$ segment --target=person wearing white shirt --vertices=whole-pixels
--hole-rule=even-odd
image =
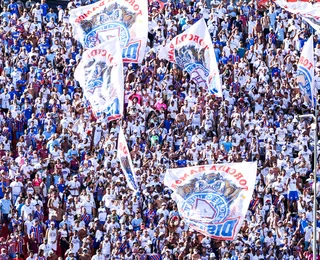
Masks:
[[[95,213],[95,206],[96,208],[94,201],[91,200],[91,196],[92,195],[88,194],[85,199],[81,204],[81,207],[86,209],[86,213],[90,215],[91,219],[92,217]]]
[[[2,108],[6,108],[8,109],[10,105],[10,94],[9,96],[8,91],[6,88],[2,94],[0,94],[1,106]]]
[[[26,205],[22,206],[21,213],[22,219],[28,219],[29,214],[31,214],[32,217],[34,212],[34,208],[31,204],[31,203],[30,199],[27,199],[25,204]]]
[[[10,185],[11,190],[13,199],[14,203],[16,199],[23,190],[23,184],[18,180],[18,176],[17,178],[16,176],[15,181],[11,182]]]
[[[160,209],[158,209],[156,213],[159,218],[161,214],[162,215],[163,215],[164,218],[167,219],[169,215],[169,212],[166,208],[167,204],[166,206],[166,203],[162,203],[161,207],[162,206]]]
[[[79,181],[77,180],[77,176],[73,176],[72,182],[71,180],[68,185],[69,186],[70,194],[73,196],[78,196],[79,194],[79,189],[81,185]]]

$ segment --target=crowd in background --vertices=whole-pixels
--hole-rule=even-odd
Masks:
[[[168,0],[165,4],[155,0],[149,1],[149,29],[147,50],[142,64],[125,64],[125,113],[122,120],[108,122],[105,116],[95,119],[88,102],[84,102],[82,90],[72,75],[84,49],[74,40],[69,20],[69,10],[93,1],[70,0],[65,7],[50,8],[45,2],[2,0],[0,19],[0,213],[0,260],[15,259],[144,259],[181,260],[188,259],[259,260],[312,259],[313,196],[320,197],[312,191],[313,174],[320,175],[320,170],[312,171],[314,127],[312,118],[299,119],[298,115],[314,112],[301,96],[295,77],[302,47],[309,37],[314,37],[315,69],[315,85],[320,89],[320,36],[298,16],[292,15],[271,2],[260,8],[255,1],[214,1],[210,3],[203,1]],[[208,164],[257,160],[259,166],[254,194],[244,222],[235,241],[220,241],[212,239],[194,231],[180,217],[175,203],[171,198],[171,191],[162,184],[166,169]],[[157,59],[158,48],[202,18],[206,21],[212,40],[223,86],[223,99],[210,95],[191,80],[189,75],[173,64]],[[141,192],[137,194],[129,189],[117,158],[117,136],[120,124],[124,129]],[[320,212],[317,217],[317,226],[320,233]]]

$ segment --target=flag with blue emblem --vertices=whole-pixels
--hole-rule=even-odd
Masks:
[[[168,44],[159,47],[158,56],[161,59],[165,59],[176,64],[185,71],[187,71],[193,81],[199,86],[203,87],[211,94],[222,97],[222,92],[220,76],[211,37],[204,19],[200,19],[199,21],[183,32],[175,37]]]
[[[256,178],[257,166],[257,162],[242,162],[244,163],[221,164],[200,166],[172,169],[168,169],[165,175],[164,184],[173,190],[172,198],[176,201],[180,215],[191,228],[205,235],[215,239],[226,240],[233,240],[239,231],[248,209],[253,193]]]
[[[73,28],[73,36],[82,44],[84,48],[91,48],[98,45],[104,41],[114,37],[119,37],[122,53],[123,61],[129,63],[141,63],[144,57],[148,36],[148,1],[136,0],[129,1],[119,0],[101,0],[95,3],[70,10],[70,17],[69,21]]]
[[[311,36],[305,44],[304,44],[298,64],[297,74],[296,77],[298,85],[299,85],[300,91],[305,100],[309,105],[310,103],[312,107],[315,107],[316,92],[315,88],[314,79],[314,55],[313,36]]]
[[[118,138],[118,150],[117,155],[120,161],[121,167],[123,172],[125,176],[129,187],[134,191],[139,192],[139,188],[133,166],[132,161],[130,154],[125,137],[122,127],[120,130]]]
[[[117,119],[121,117],[123,113],[124,86],[123,71],[123,62],[121,56],[121,52],[118,38],[113,38],[93,48],[87,50],[83,53],[81,62],[80,62],[75,71],[75,78],[79,83],[83,90],[85,99],[89,101],[93,112],[98,117],[105,114],[109,121]]]

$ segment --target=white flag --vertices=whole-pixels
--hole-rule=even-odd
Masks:
[[[256,178],[257,166],[257,162],[242,162],[244,163],[221,164],[200,166],[172,169],[167,170],[165,175],[164,184],[173,190],[172,198],[177,202],[179,213],[190,226],[192,228],[206,235],[216,239],[227,240],[234,240],[239,231],[248,209],[253,192]]]
[[[101,0],[93,4],[70,10],[70,17],[69,21],[73,28],[73,36],[86,48],[91,48],[113,37],[119,37],[122,50],[123,61],[130,63],[141,63],[144,57],[148,34],[148,10],[147,8],[148,2],[144,0],[134,0],[130,1],[118,0]]]
[[[307,102],[311,103],[312,107],[316,106],[315,105],[316,93],[314,81],[314,55],[313,36],[311,36],[305,44],[304,44],[298,64],[297,75],[297,81],[301,92]]]
[[[113,38],[91,49],[86,50],[83,54],[82,59],[75,71],[75,78],[83,89],[84,96],[90,103],[93,111],[98,117],[104,112],[109,120],[114,120],[120,118],[123,114],[124,85],[123,72],[123,65],[118,38]]]
[[[317,31],[319,31],[320,29],[320,3],[312,3],[305,1],[293,0],[289,1],[281,0],[277,0],[276,2],[279,6],[283,8],[289,12],[299,15],[307,22]]]
[[[135,173],[131,158],[122,128],[120,128],[120,130],[118,138],[118,151],[117,155],[119,159],[121,164],[122,170],[127,180],[129,187],[133,190],[137,192],[139,191],[139,187],[138,187]]]
[[[218,67],[217,63],[211,38],[206,25],[204,19],[201,19],[185,31],[174,38],[165,46],[159,48],[159,58],[164,59],[177,64],[184,70],[188,72],[192,80],[199,86],[201,86],[208,90],[209,93],[221,97],[222,95],[222,90]]]

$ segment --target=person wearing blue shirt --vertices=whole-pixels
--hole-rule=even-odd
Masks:
[[[74,144],[72,144],[72,148],[68,150],[67,155],[66,161],[69,162],[72,160],[73,155],[76,155],[78,158],[79,154],[77,148],[76,150],[76,145]]]
[[[45,0],[41,0],[40,8],[41,8],[43,12],[43,16],[46,16],[48,11],[49,7]]]
[[[15,0],[11,0],[9,6],[8,4],[8,9],[12,15],[15,14],[19,17],[19,8],[18,4],[13,1]]]
[[[5,193],[4,198],[0,200],[0,210],[2,214],[2,220],[4,223],[8,223],[8,216],[10,213],[11,208],[12,206],[10,198],[8,193]]]
[[[8,93],[10,96],[10,100],[13,100],[15,95],[16,95],[17,97],[18,93],[14,88],[12,85],[10,88],[10,91]]]
[[[53,10],[54,9],[50,8],[48,13],[45,15],[45,18],[49,23],[53,17],[54,24],[55,22],[56,24],[57,18],[57,14],[53,12]]]
[[[12,51],[16,54],[18,54],[20,51],[20,46],[18,44],[17,40],[15,39],[13,43],[14,44],[10,46],[12,47],[10,47]]]
[[[214,50],[216,58],[216,60],[218,63],[220,58],[221,52],[218,44],[215,44]]]
[[[26,119],[27,120],[29,120],[30,119],[33,112],[32,111],[32,107],[29,105],[28,105],[23,108],[25,109],[22,109],[22,113],[23,112]]]
[[[179,168],[182,167],[186,167],[187,165],[187,163],[186,159],[183,158],[183,156],[180,156],[180,157],[176,162]]]
[[[229,153],[230,149],[231,151],[232,145],[232,138],[233,137],[229,136],[226,141],[225,141],[221,143],[224,147],[227,153]]]
[[[45,129],[43,133],[43,135],[44,135],[46,140],[48,140],[53,134],[54,133],[51,126],[50,126],[46,128]]]
[[[47,54],[47,50],[50,48],[50,44],[46,43],[46,40],[44,39],[42,39],[40,44],[38,45],[40,50],[40,55],[42,56]]]
[[[226,57],[224,52],[223,51],[221,58],[220,56],[219,62],[225,65],[228,63],[229,57]]]
[[[4,191],[7,186],[7,183],[2,180],[2,178],[1,176],[0,183],[0,198],[1,200],[4,196]]]
[[[3,7],[3,10],[0,14],[0,18],[1,16],[2,20],[8,23],[10,20],[11,13],[7,10],[7,7]]]
[[[275,29],[275,25],[277,14],[274,10],[274,7],[271,7],[271,10],[268,15],[270,20],[270,26],[274,29]]]
[[[15,30],[13,31],[12,31],[11,35],[13,39],[17,40],[20,36],[21,35],[20,31],[16,30]]]
[[[133,218],[131,223],[133,227],[133,230],[136,231],[140,230],[140,226],[143,221],[141,217],[141,214],[140,213],[136,213],[136,214],[135,218]]]
[[[27,52],[31,52],[31,51],[33,47],[31,42],[29,42],[31,41],[27,39],[24,44],[25,49],[26,47]]]
[[[54,148],[54,146],[59,145],[59,141],[57,140],[55,136],[47,143],[47,150],[48,148],[50,153]]]

